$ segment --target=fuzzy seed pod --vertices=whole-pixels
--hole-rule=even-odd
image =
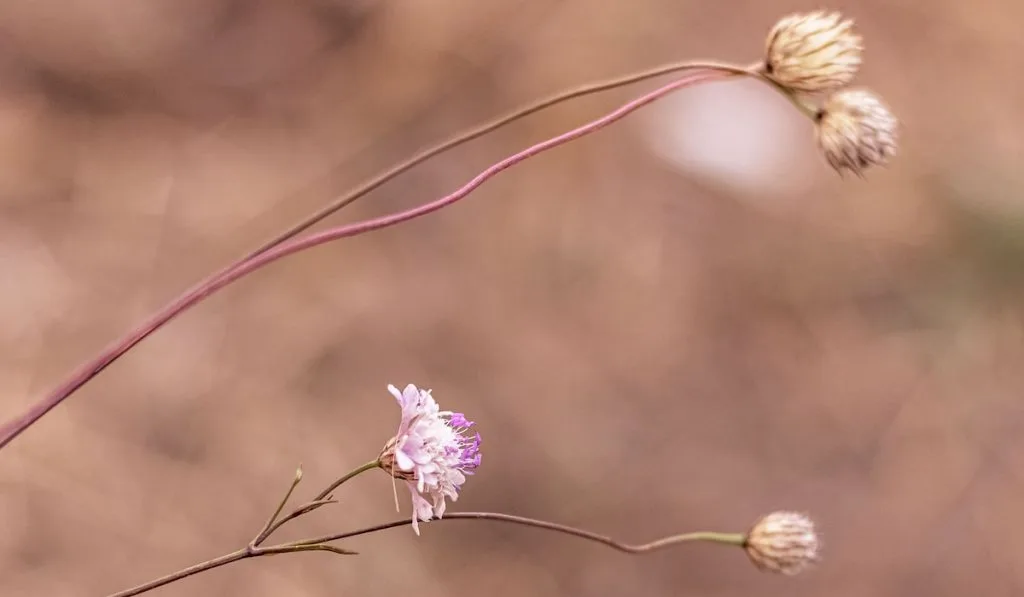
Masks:
[[[818,560],[819,543],[814,524],[809,518],[799,513],[782,511],[769,514],[761,518],[748,533],[744,547],[751,560],[760,570],[794,576]]]
[[[791,15],[778,22],[769,35],[766,43],[765,74],[781,86],[793,91],[811,93],[831,91],[847,85],[853,80],[861,65],[863,48],[861,36],[853,32],[853,20],[844,20],[839,13],[818,12]]]
[[[841,174],[847,169],[861,177],[865,169],[877,165],[884,165],[895,155],[897,148],[898,120],[875,94],[865,89],[852,89],[838,92],[829,97],[822,107],[818,115],[816,130],[818,144],[830,165]]]

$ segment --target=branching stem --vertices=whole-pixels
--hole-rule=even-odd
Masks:
[[[488,521],[500,522],[530,527],[562,534],[594,542],[628,554],[644,554],[684,543],[703,542],[742,547],[745,541],[745,534],[739,533],[695,532],[673,535],[646,543],[634,544],[619,541],[607,536],[586,530],[551,522],[506,514],[482,512],[447,513],[444,518],[431,521],[430,525],[459,520]],[[138,595],[188,577],[248,558],[287,553],[296,553],[306,551],[326,551],[341,555],[353,555],[357,553],[328,544],[334,541],[382,531],[411,524],[411,519],[402,519],[353,531],[302,540],[269,547],[260,547],[239,550],[189,567],[147,583],[113,594],[108,597],[129,597]]]

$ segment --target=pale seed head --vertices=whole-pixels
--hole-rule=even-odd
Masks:
[[[795,575],[817,561],[820,546],[813,521],[803,514],[782,511],[769,514],[761,518],[748,533],[744,547],[752,562],[761,570],[788,575]]]
[[[862,177],[864,169],[877,165],[885,165],[897,152],[899,122],[877,95],[865,89],[851,89],[837,92],[830,96],[819,111],[816,128],[818,143],[830,165],[841,174],[846,169]]]
[[[855,78],[862,61],[862,37],[853,31],[853,20],[843,20],[841,13],[818,12],[791,15],[780,20],[771,31],[766,41],[765,74],[778,84],[790,90],[809,93],[826,92],[848,85]]]

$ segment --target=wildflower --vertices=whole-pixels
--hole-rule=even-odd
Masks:
[[[830,165],[841,174],[846,168],[861,177],[864,169],[874,165],[884,165],[895,155],[897,147],[898,120],[875,94],[865,89],[851,89],[834,93],[825,103],[817,116],[817,135],[818,143]]]
[[[794,14],[780,20],[771,31],[766,42],[765,74],[781,86],[791,90],[810,93],[829,91],[848,85],[854,78],[862,62],[862,37],[852,31],[853,20],[844,20],[840,14],[819,11],[806,14]]]
[[[440,410],[430,391],[419,389],[410,383],[401,393],[393,384],[387,387],[402,408],[402,418],[396,435],[387,442],[378,459],[378,465],[397,479],[405,481],[411,493],[413,510],[412,523],[415,532],[419,534],[418,520],[428,521],[435,517],[442,518],[446,507],[446,497],[456,502],[460,488],[481,462],[480,447],[481,439],[479,434],[468,435],[469,429],[475,424],[460,413]]]
[[[769,514],[761,518],[748,533],[744,547],[752,562],[761,570],[779,573],[786,575],[795,575],[817,561],[820,547],[814,524],[807,516],[799,513],[782,511]]]

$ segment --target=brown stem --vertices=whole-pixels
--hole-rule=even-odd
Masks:
[[[168,575],[110,595],[109,597],[130,597],[141,594],[188,577],[254,556],[255,554],[246,549],[241,549],[229,554],[197,564]]]
[[[620,77],[585,85],[558,93],[516,110],[461,134],[441,144],[420,153],[395,166],[328,204],[313,214],[309,215],[250,252],[241,261],[249,259],[299,234],[394,178],[437,155],[478,138],[516,121],[563,102],[662,76],[688,70],[704,69],[725,70],[736,67],[721,62],[696,60],[669,64]],[[744,69],[753,71],[762,65],[758,62]]]
[[[512,166],[543,152],[599,130],[673,91],[696,83],[751,73],[740,67],[722,66],[714,69],[700,70],[644,95],[599,118],[568,132],[539,143],[493,164],[454,192],[431,202],[398,213],[341,226],[283,243],[240,262],[207,278],[164,307],[122,338],[102,350],[99,354],[76,370],[54,390],[31,405],[26,411],[5,423],[0,432],[0,448],[4,447],[21,433],[145,338],[181,313],[232,282],[283,257],[338,239],[357,235],[402,223],[436,211],[462,199],[489,179]]]
[[[346,482],[358,475],[378,467],[379,463],[376,459],[358,467],[336,480],[318,494],[314,500],[300,506],[281,519],[275,520],[283,507],[282,505],[260,533],[252,542],[251,546],[258,546],[282,526],[290,521],[313,511],[323,506],[335,502],[328,498],[332,492]],[[291,495],[290,490],[284,501]]]
[[[321,544],[306,544],[300,545],[287,544],[263,548],[244,548],[221,557],[206,561],[154,580],[110,595],[109,597],[132,597],[200,573],[204,572],[245,559],[266,556],[293,553],[320,551],[332,553],[339,555],[359,555],[355,552],[334,546]]]
[[[250,548],[257,546],[267,538],[279,525],[275,526],[275,522],[283,510],[294,491],[301,481],[303,475],[301,464],[297,469],[292,481],[288,489],[276,508],[258,533],[249,544]]]
[[[698,541],[737,546],[743,546],[746,535],[739,533],[696,532],[670,536],[646,543],[632,544],[618,541],[608,536],[557,523],[500,513],[476,512],[455,512],[446,514],[443,518],[433,520],[430,524],[456,520],[487,520],[531,527],[556,532],[599,543],[625,553],[641,554],[661,549],[681,543]],[[377,532],[397,527],[411,525],[411,519],[402,519],[357,530],[298,541],[287,544],[293,546],[320,544]]]
[[[448,513],[444,518],[434,520],[431,524],[455,520],[487,520],[508,523],[542,529],[568,535],[602,544],[621,552],[632,554],[643,554],[687,542],[708,542],[734,546],[743,546],[746,535],[738,533],[694,532],[670,536],[647,543],[633,544],[618,541],[610,537],[582,529],[551,522],[506,514],[481,512]],[[247,558],[278,554],[308,551],[325,551],[341,555],[353,555],[357,552],[329,545],[330,542],[381,531],[411,524],[411,519],[402,519],[353,531],[266,547],[249,547],[190,567],[163,577],[111,595],[108,597],[131,597],[199,573]]]

